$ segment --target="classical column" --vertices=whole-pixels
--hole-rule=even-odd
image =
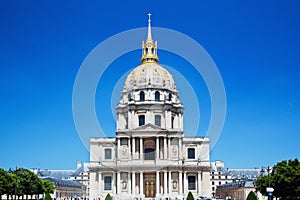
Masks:
[[[182,159],[183,155],[181,155],[182,149],[182,139],[180,136],[178,139],[178,144],[179,142],[178,146],[179,144],[178,155],[179,160]]]
[[[169,179],[168,183],[169,187],[169,195],[172,191],[172,183],[171,180],[172,182],[171,177],[171,173],[173,172],[169,171]]]
[[[167,195],[167,171],[164,171],[164,189],[163,190],[165,195]]]
[[[202,192],[201,189],[201,173],[202,172],[198,171],[198,195],[200,196]]]
[[[129,153],[128,151],[129,155],[129,159],[131,159],[132,152],[131,149],[131,138],[128,138],[128,149]]]
[[[167,139],[168,138],[164,137],[164,149],[163,147],[164,151],[164,156],[163,154],[164,159],[167,159]]]
[[[188,184],[187,181],[187,173],[188,172],[184,171],[184,178],[183,179],[184,183],[183,186],[184,184],[183,193],[186,194],[187,193],[186,188]]]
[[[143,160],[143,138],[140,138],[140,159]]]
[[[140,195],[143,196],[144,194],[143,181],[143,171],[140,171]]]
[[[132,159],[136,159],[136,154],[135,156],[136,152],[135,154],[136,151],[135,148],[136,146],[135,137],[132,137]]]
[[[131,175],[130,177],[131,173],[129,170],[128,175],[128,179],[127,177],[128,181],[127,185],[128,189],[128,193],[130,196],[131,192]]]
[[[159,158],[159,137],[156,137],[156,160],[160,159]]]
[[[179,171],[179,194],[182,194],[183,193],[182,186],[183,188],[182,179],[182,173],[183,172]]]
[[[117,159],[120,159],[120,152],[119,154],[120,150],[120,138],[117,138],[117,150],[118,154],[117,155]]]
[[[132,194],[135,195],[135,190],[136,180],[135,175],[135,171],[133,171],[132,174]]]
[[[117,190],[116,185],[117,185],[116,176],[116,172],[113,172],[112,182],[113,188],[112,187],[113,193],[113,194],[117,194]]]
[[[102,172],[99,172],[98,176],[99,186],[99,193],[102,194],[102,187],[103,189],[102,180]]]
[[[168,151],[167,149],[168,153],[168,158],[170,159],[171,158],[170,153],[171,142],[171,138],[168,138]]]
[[[119,170],[117,173],[117,193],[115,194],[121,194],[121,177],[120,176],[121,174]]]
[[[160,187],[159,180],[160,182],[159,175],[159,171],[156,171],[156,196],[160,195],[159,194],[159,187],[160,189],[159,185]]]

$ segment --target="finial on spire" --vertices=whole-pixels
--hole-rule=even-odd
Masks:
[[[147,41],[150,40],[148,41],[152,41],[151,26],[151,14],[149,11],[148,16],[148,32]]]
[[[144,63],[151,63],[155,62],[156,63],[158,62],[157,49],[157,42],[154,43],[153,38],[152,40],[151,27],[151,13],[148,13],[148,33],[146,43],[144,43],[144,40],[142,44],[143,52],[141,59],[141,62]]]

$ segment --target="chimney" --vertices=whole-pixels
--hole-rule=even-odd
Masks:
[[[77,161],[77,169],[81,168],[82,166],[82,161]]]

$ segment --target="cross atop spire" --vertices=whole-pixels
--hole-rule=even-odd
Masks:
[[[148,32],[147,41],[146,42],[150,41],[154,41],[152,40],[151,27],[151,13],[148,13],[148,18],[149,16],[148,21]]]
[[[141,59],[142,64],[143,63],[151,63],[155,62],[156,63],[158,62],[157,49],[157,40],[154,44],[154,42],[152,38],[151,27],[151,13],[148,13],[148,30],[146,43],[145,44],[143,40],[142,47],[143,51]]]

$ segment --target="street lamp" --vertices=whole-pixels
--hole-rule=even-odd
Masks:
[[[272,200],[273,198],[273,194],[272,194],[274,191],[275,190],[271,187],[270,182],[270,174],[271,170],[272,170],[270,166],[266,167],[262,167],[261,171],[260,171],[262,175],[265,171],[266,170],[268,174],[268,188],[267,186],[266,191],[268,195],[268,200]]]

